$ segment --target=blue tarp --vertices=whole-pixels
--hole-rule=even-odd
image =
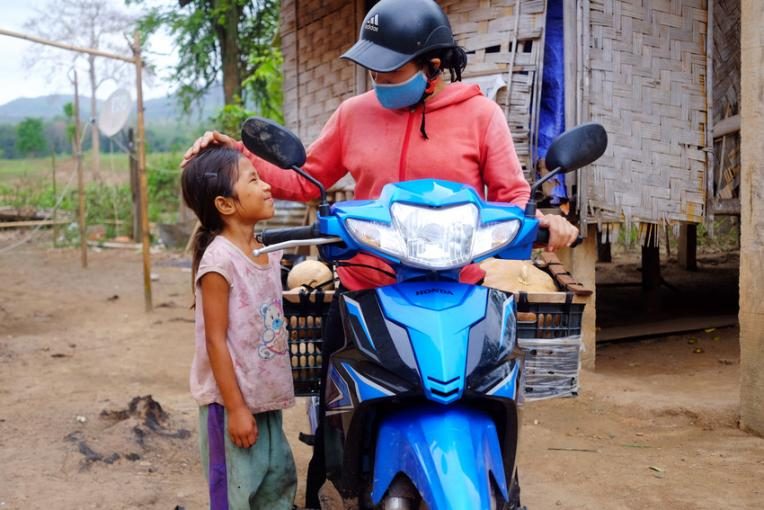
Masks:
[[[564,71],[563,0],[548,0],[545,36],[544,58],[538,140],[537,158],[544,158],[553,139],[565,130],[565,99],[564,95],[565,83]],[[564,176],[559,176],[559,184],[555,186],[551,196],[553,205],[567,200],[567,192],[564,181]]]

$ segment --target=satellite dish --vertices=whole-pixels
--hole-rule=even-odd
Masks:
[[[124,89],[119,89],[112,93],[102,106],[98,115],[97,125],[101,133],[108,137],[112,137],[116,134],[123,128],[127,121],[132,108],[132,99],[129,92]]]

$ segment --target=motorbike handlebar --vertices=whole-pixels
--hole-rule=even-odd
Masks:
[[[550,235],[549,230],[546,228],[539,227],[537,231],[536,244],[545,245],[549,244]],[[583,238],[580,234],[575,241],[570,245],[571,248],[575,247],[579,245],[583,242]]]
[[[318,230],[317,224],[303,227],[295,227],[276,229],[268,229],[264,231],[258,236],[260,241],[263,245],[267,246],[289,241],[298,240],[304,240],[322,237]]]

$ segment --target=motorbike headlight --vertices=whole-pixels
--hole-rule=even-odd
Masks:
[[[448,269],[463,266],[475,258],[510,242],[519,230],[519,221],[500,222],[479,227],[479,210],[474,204],[467,204],[443,208],[427,208],[398,203],[394,203],[391,207],[392,225],[349,218],[346,222],[348,230],[357,241],[387,254],[391,255],[412,266],[438,270]]]
[[[478,208],[472,204],[467,204],[445,208],[422,208],[395,202],[391,208],[392,222],[405,241],[405,260],[414,265],[436,269],[444,269],[464,265],[471,260],[472,239],[478,223]]]
[[[520,222],[517,220],[511,220],[484,225],[477,231],[473,242],[472,257],[477,258],[489,252],[506,245],[514,239],[520,227]]]
[[[400,258],[405,253],[404,242],[399,233],[388,224],[350,218],[346,220],[346,225],[351,235],[360,243],[371,247],[383,252]]]

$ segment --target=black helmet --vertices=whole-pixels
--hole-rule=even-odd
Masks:
[[[418,56],[435,49],[456,47],[448,18],[434,0],[381,0],[367,14],[362,24],[358,42],[340,57],[350,60],[370,70],[378,72],[389,72],[397,69]]]

